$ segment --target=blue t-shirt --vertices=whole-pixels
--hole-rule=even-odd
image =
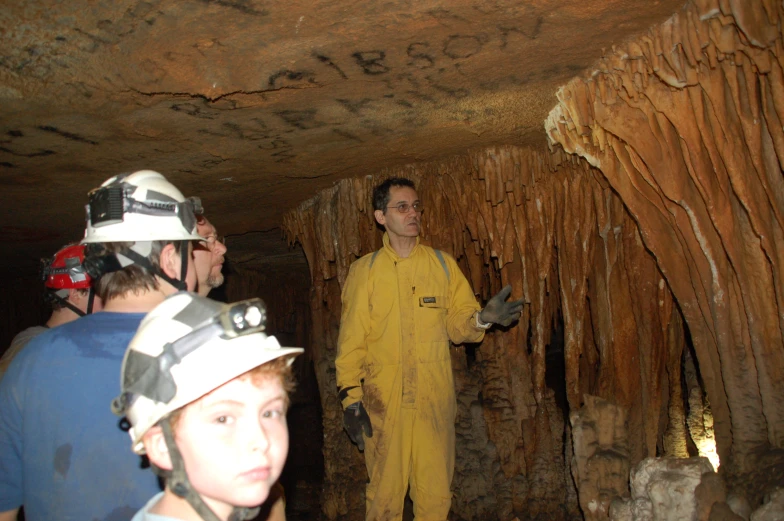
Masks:
[[[87,316],[45,332],[32,340],[13,361],[0,384],[0,512],[14,509],[23,504],[27,520],[127,521],[160,489],[151,469],[141,469],[141,458],[132,452],[130,436],[118,427],[118,418],[111,413],[110,402],[120,392],[120,371],[124,352],[145,314],[101,312]]]

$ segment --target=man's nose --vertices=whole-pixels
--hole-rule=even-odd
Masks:
[[[217,241],[214,243],[214,247],[213,249],[214,253],[218,254],[219,255],[223,255],[227,252],[227,248],[223,242]]]

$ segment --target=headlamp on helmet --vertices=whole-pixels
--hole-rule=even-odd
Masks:
[[[89,199],[86,209],[87,224],[83,243],[133,242],[141,241],[181,241],[204,240],[196,232],[196,216],[203,213],[201,201],[196,197],[187,198],[160,173],[150,170],[143,170],[130,174],[125,174],[114,176],[89,193]]]
[[[88,206],[89,218],[93,227],[99,227],[122,222],[126,207],[125,190],[124,186],[116,185],[114,186],[102,187],[95,190],[88,195],[89,199]]]
[[[196,226],[195,216],[203,213],[200,199],[196,197],[190,197],[181,202],[174,201],[148,200],[147,201],[134,199],[133,195],[137,187],[120,182],[120,183],[101,187],[90,192],[87,209],[89,222],[94,229],[123,222],[126,214],[135,213],[150,216],[178,216],[185,230],[194,230]],[[164,194],[157,194],[160,199],[164,198]]]
[[[266,318],[266,308],[263,302],[259,299],[251,299],[234,304],[225,312],[220,315],[223,329],[223,338],[232,338],[242,335],[265,330]]]

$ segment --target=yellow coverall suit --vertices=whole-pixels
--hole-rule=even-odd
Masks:
[[[337,382],[343,407],[361,400],[371,420],[373,436],[365,439],[365,461],[370,480],[366,490],[366,521],[392,521],[402,519],[404,498],[409,483],[416,521],[445,521],[451,506],[451,483],[454,471],[456,402],[450,354],[449,343],[480,342],[485,330],[477,328],[474,316],[480,309],[468,282],[451,256],[418,243],[407,258],[400,258],[391,247],[385,233],[383,248],[352,263],[342,294],[342,314],[336,362]]]

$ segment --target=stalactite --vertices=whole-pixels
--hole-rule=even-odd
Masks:
[[[668,401],[662,415],[666,418],[667,426],[662,442],[662,453],[679,458],[689,457],[686,429],[686,415],[683,392],[681,384],[681,363],[684,352],[684,340],[682,324],[679,313],[672,313],[670,325],[668,329],[668,357],[666,363],[667,378],[669,383],[669,392]]]
[[[616,401],[630,413],[637,433],[628,441],[633,462],[654,455],[667,427],[657,412],[667,404],[671,386],[680,386],[680,379],[666,376],[673,334],[684,334],[669,325],[677,308],[654,258],[646,250],[636,223],[601,174],[575,155],[501,145],[436,162],[385,170],[373,176],[343,180],[284,216],[284,228],[290,241],[301,242],[311,269],[312,348],[324,411],[325,475],[323,510],[327,519],[362,519],[366,473],[360,455],[342,430],[340,407],[336,397],[334,362],[340,315],[340,291],[352,261],[381,247],[381,234],[374,224],[370,202],[372,187],[386,177],[403,176],[413,179],[426,209],[422,229],[423,240],[454,256],[482,302],[507,283],[527,302],[520,323],[506,330],[491,330],[475,352],[475,361],[469,366],[462,346],[452,354],[458,398],[457,463],[453,512],[461,519],[476,519],[491,511],[506,521],[515,515],[562,519],[578,510],[570,450],[563,412],[545,381],[545,355],[556,320],[564,321],[567,404],[572,411],[582,407],[585,393]]]
[[[606,54],[590,77],[575,79],[557,92],[559,101],[544,124],[551,141],[584,158],[602,172],[638,225],[641,239],[654,256],[687,322],[715,420],[716,436],[721,460],[736,474],[751,472],[757,459],[751,455],[770,446],[784,449],[784,256],[784,179],[781,166],[784,159],[784,59],[781,23],[784,5],[767,0],[729,1],[701,0],[688,3],[683,10],[644,36]]]

